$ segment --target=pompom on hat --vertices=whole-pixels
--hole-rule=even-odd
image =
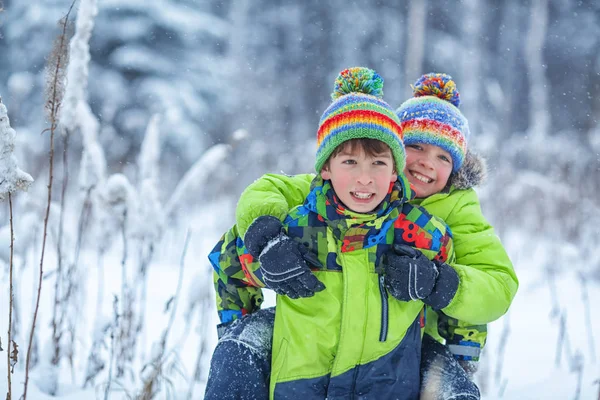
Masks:
[[[317,148],[315,168],[317,172],[321,172],[322,167],[337,147],[348,140],[368,138],[380,140],[389,146],[393,155],[397,173],[403,171],[405,164],[405,153],[402,141],[402,131],[398,117],[391,107],[382,99],[383,93],[383,79],[372,69],[361,67],[356,67],[341,71],[335,81],[334,90],[331,96],[333,101],[323,114],[320,120],[317,135]]]
[[[467,145],[470,134],[468,122],[459,109],[460,101],[460,96],[455,83],[449,75],[441,73],[429,73],[420,77],[412,87],[414,96],[402,104],[396,111],[401,123],[404,136],[404,145],[419,143],[425,143],[441,147],[451,155],[453,162],[453,172],[458,171],[463,164],[467,151]]]

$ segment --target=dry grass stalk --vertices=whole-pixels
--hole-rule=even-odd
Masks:
[[[108,400],[112,382],[113,374],[113,364],[115,352],[115,332],[117,331],[119,324],[119,317],[118,308],[119,310],[118,299],[115,295],[113,302],[113,324],[111,328],[110,341],[110,346],[109,367],[108,376],[104,396],[104,400]]]
[[[584,312],[588,337],[589,349],[588,354],[592,355],[591,356],[591,361],[595,364],[596,360],[595,337],[593,332],[592,323],[592,315],[588,292],[586,282],[586,278],[583,273],[579,273],[579,281],[581,288],[582,300],[584,307]]]
[[[61,29],[61,33],[55,41],[47,64],[46,110],[48,114],[50,125],[49,180],[48,187],[47,205],[44,220],[44,228],[40,261],[37,295],[29,339],[26,361],[23,400],[27,400],[27,392],[29,377],[29,368],[31,357],[31,352],[39,306],[41,294],[43,275],[43,268],[49,216],[51,203],[51,196],[53,175],[54,149],[54,135],[59,122],[58,117],[61,103],[64,95],[66,70],[67,70],[69,51],[69,17],[74,4],[73,1],[67,13],[59,22]]]
[[[500,380],[502,376],[503,364],[504,359],[510,333],[511,329],[510,328],[510,319],[506,315],[503,328],[498,349],[497,362],[496,369],[496,373],[495,377],[496,383],[500,383]]]
[[[7,395],[6,400],[11,400],[12,396],[11,375],[13,371],[14,364],[11,363],[11,345],[12,343],[15,352],[14,363],[16,363],[16,359],[17,349],[11,337],[12,331],[12,322],[13,300],[13,267],[14,245],[13,213],[12,200],[12,196],[10,191],[8,195],[9,203],[10,231],[10,247],[9,270],[9,309],[8,332],[7,362],[7,380],[8,378]]]
[[[128,284],[127,269],[126,270],[129,249],[127,237],[127,230],[128,212],[125,210],[121,227],[123,246],[123,253],[121,263],[122,278],[121,287],[121,309],[118,340],[118,356],[116,362],[116,378],[122,378],[125,374],[126,369],[130,369],[133,360],[136,343],[136,338],[133,333],[134,329],[134,314],[133,310],[134,296],[133,291]]]
[[[177,287],[175,294],[168,302],[166,308],[171,307],[169,319],[167,326],[163,332],[159,345],[159,349],[151,362],[144,366],[142,373],[150,367],[151,371],[148,376],[144,381],[142,391],[140,395],[138,395],[137,400],[151,400],[157,394],[160,389],[161,380],[170,385],[173,385],[169,378],[165,376],[165,364],[168,357],[165,355],[168,336],[174,322],[180,292],[183,279],[184,262],[191,235],[189,229],[186,234],[184,245],[180,261],[180,268]]]
[[[68,183],[68,159],[67,155],[68,143],[68,133],[63,136],[63,178],[60,203],[60,212],[58,232],[58,237],[56,242],[57,250],[57,265],[52,324],[52,331],[53,353],[51,364],[58,365],[61,357],[60,344],[61,342],[65,307],[63,304],[63,311],[58,311],[62,303],[68,299],[61,297],[62,293],[61,282],[63,282],[63,254],[62,250],[63,244],[64,218],[66,191]]]

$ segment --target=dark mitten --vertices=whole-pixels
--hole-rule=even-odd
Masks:
[[[421,300],[436,310],[446,307],[452,300],[458,288],[459,278],[455,270],[450,266],[444,263],[430,260],[421,252],[407,245],[396,244],[387,256],[387,262],[385,266],[385,279],[389,292],[396,298],[403,301],[416,300]]]
[[[293,299],[301,297],[312,297],[314,293],[325,289],[325,285],[317,279],[308,266],[307,261],[317,265],[318,260],[310,253],[305,246],[289,238],[283,231],[283,225],[277,218],[270,216],[261,216],[254,220],[248,229],[244,238],[246,247],[253,257],[258,258],[265,285],[280,295],[285,295]]]
[[[385,283],[388,290],[395,298],[402,301],[421,300],[430,295],[433,290],[438,274],[437,266],[419,251],[405,245],[393,245],[394,251],[388,252],[386,262],[384,263]]]
[[[435,310],[439,310],[448,306],[454,297],[458,289],[459,283],[459,278],[458,274],[454,268],[447,264],[439,261],[433,261],[437,266],[439,274],[434,288],[430,295],[423,299],[423,302],[429,305]]]

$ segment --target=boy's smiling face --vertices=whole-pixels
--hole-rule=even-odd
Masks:
[[[397,178],[393,157],[390,149],[386,146],[382,153],[368,155],[360,145],[348,145],[340,152],[330,158],[321,171],[321,176],[326,180],[330,180],[337,196],[349,210],[360,213],[368,213],[374,210],[383,200],[389,192],[390,183],[395,182]]]
[[[433,145],[420,143],[405,145],[406,153],[406,166],[404,171],[418,198],[424,198],[439,192],[443,190],[447,183],[452,171],[453,165],[451,155],[440,147]]]

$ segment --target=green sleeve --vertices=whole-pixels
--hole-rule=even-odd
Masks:
[[[236,210],[236,222],[240,235],[244,236],[250,224],[258,217],[264,215],[268,215],[276,217],[283,221],[283,220],[291,209],[303,203],[310,190],[311,183],[315,176],[314,174],[303,174],[291,176],[275,174],[265,174],[246,188],[239,198]]]
[[[456,295],[449,305],[443,311],[446,315],[460,320],[467,321],[474,325],[486,324],[499,318],[506,313],[518,289],[518,281],[511,262],[499,238],[495,233],[493,228],[483,216],[476,193],[473,189],[463,191],[455,206],[447,215],[446,222],[450,227],[453,233],[456,262],[451,264],[459,274],[460,282]]]

